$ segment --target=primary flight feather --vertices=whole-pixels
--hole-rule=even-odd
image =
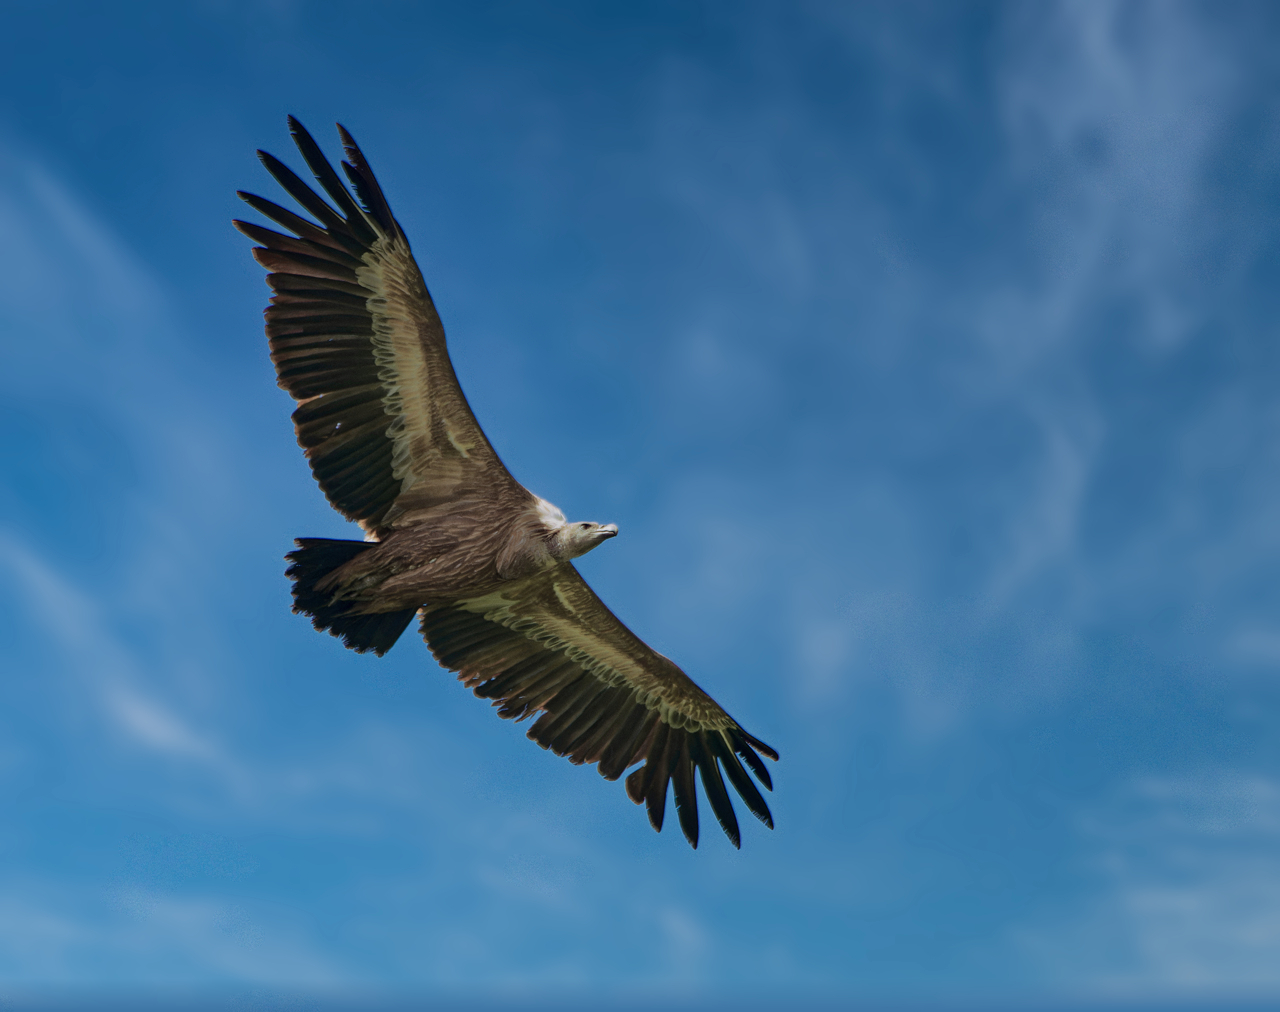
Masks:
[[[521,486],[504,467],[467,405],[448,356],[443,328],[406,238],[357,144],[339,124],[349,190],[308,132],[290,116],[292,138],[329,202],[271,154],[258,152],[266,168],[314,221],[251,193],[238,193],[252,208],[292,232],[292,236],[239,220],[235,227],[261,245],[253,251],[274,293],[264,314],[279,384],[299,402],[292,421],[313,473],[332,506],[367,532],[365,542],[300,537],[288,557],[295,609],[357,651],[387,652],[415,616],[434,657],[507,718],[536,717],[527,736],[576,764],[594,763],[610,781],[642,762],[625,780],[628,797],[646,805],[653,828],[662,829],[669,783],[683,833],[696,848],[699,832],[694,771],[718,821],[735,846],[740,846],[739,828],[723,775],[753,814],[772,828],[770,811],[746,768],[771,790],[762,754],[777,760],[775,751],[748,733],[674,663],[644,644],[607,609],[570,562],[618,533],[615,525],[567,521],[559,510]]]

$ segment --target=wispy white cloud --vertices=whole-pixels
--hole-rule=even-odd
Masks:
[[[1223,652],[1226,659],[1251,665],[1259,664],[1271,667],[1280,665],[1280,630],[1249,625],[1245,625],[1228,633]]]
[[[691,912],[678,906],[667,906],[660,911],[659,922],[664,938],[668,961],[676,979],[696,979],[705,976],[703,969],[706,965],[710,941],[707,930]]]
[[[1038,487],[1009,526],[1013,537],[1007,559],[992,576],[992,595],[1000,601],[1046,566],[1060,566],[1075,553],[1079,511],[1093,479],[1093,466],[1113,423],[1082,374],[1081,360],[1110,304],[1119,299],[1141,307],[1119,339],[1166,350],[1183,342],[1210,303],[1186,286],[1187,265],[1205,250],[1186,236],[1205,237],[1204,173],[1227,110],[1235,100],[1230,61],[1184,6],[1098,3],[1053,5],[1013,17],[1005,33],[999,91],[1014,180],[1053,180],[1036,205],[1034,226],[1045,236],[1031,284],[982,292],[975,304],[974,333],[988,344],[987,395],[1013,398],[1041,432],[1043,468]]]
[[[1088,809],[1079,825],[1089,849],[1097,892],[1071,915],[1023,930],[1018,941],[1054,978],[1088,990],[1145,990],[1195,987],[1209,993],[1257,993],[1280,985],[1280,962],[1276,957],[1276,941],[1280,936],[1280,782],[1258,774],[1221,770],[1192,776],[1136,778],[1114,793],[1107,803]]]
[[[1079,324],[1081,306],[1118,293],[1141,308],[1126,337],[1164,351],[1184,341],[1200,318],[1207,301],[1186,270],[1215,231],[1204,207],[1205,166],[1238,98],[1234,91],[1238,80],[1230,53],[1189,4],[1064,3],[1022,10],[1010,20],[1001,90],[1014,170],[1039,175],[1057,164],[1056,197],[1041,208],[1044,233],[1061,243],[1052,256],[1053,278],[1041,299],[1045,311],[1028,337],[1032,348],[1062,335],[1062,324]]]
[[[0,569],[14,592],[12,606],[25,612],[31,636],[50,654],[48,697],[61,709],[46,710],[46,716],[68,722],[61,734],[82,723],[84,706],[103,736],[96,742],[82,738],[76,760],[95,766],[102,758],[118,764],[123,777],[128,760],[112,746],[149,753],[168,762],[167,777],[153,769],[141,780],[132,772],[130,782],[164,805],[271,823],[356,834],[374,831],[380,820],[358,811],[374,803],[411,811],[462,788],[451,781],[443,784],[426,773],[437,752],[448,748],[453,735],[443,728],[428,730],[360,719],[343,728],[341,739],[324,743],[319,754],[311,750],[263,758],[218,705],[210,706],[201,685],[173,675],[165,652],[141,653],[116,630],[120,619],[100,597],[85,592],[12,536],[0,532]],[[182,791],[175,795],[168,777],[175,777]]]
[[[1099,3],[1008,8],[990,61],[997,123],[1005,146],[985,198],[997,206],[1025,208],[1019,224],[1027,255],[967,273],[961,288],[916,262],[916,315],[896,322],[912,333],[944,328],[951,337],[944,388],[958,400],[933,416],[939,426],[984,412],[1033,443],[1000,460],[987,460],[937,434],[949,457],[991,465],[995,474],[974,475],[958,505],[983,505],[985,550],[975,553],[965,588],[967,623],[952,625],[937,615],[921,623],[929,570],[903,558],[910,581],[869,590],[905,594],[921,606],[900,611],[894,681],[918,726],[964,728],[963,713],[1004,679],[995,670],[966,685],[948,656],[992,630],[1021,641],[1010,676],[1021,683],[1000,705],[1030,702],[1058,692],[1073,663],[1080,629],[1143,602],[1152,579],[1182,586],[1179,559],[1196,533],[1174,514],[1199,480],[1193,464],[1174,455],[1168,495],[1157,502],[1159,513],[1103,558],[1090,558],[1081,516],[1109,476],[1098,468],[1126,421],[1097,385],[1092,357],[1103,339],[1117,341],[1153,361],[1174,353],[1221,303],[1211,289],[1254,252],[1247,246],[1221,254],[1207,173],[1241,97],[1230,51],[1190,6]],[[962,87],[938,68],[911,28],[821,10],[845,29],[858,53],[886,52],[896,71],[945,105]],[[828,687],[854,684],[856,620],[840,638],[838,615],[800,622],[795,629],[797,666],[814,671],[813,657],[846,657],[821,678]],[[951,522],[929,504],[915,503],[917,525]],[[1188,427],[1225,438],[1224,428],[1212,418]],[[1121,308],[1124,330],[1099,336]],[[1047,615],[1023,621],[1029,601]],[[975,260],[990,254],[976,235]],[[920,529],[915,541],[928,544],[928,530]],[[1206,257],[1218,265],[1205,274]]]
[[[283,911],[214,896],[177,896],[130,888],[85,891],[28,881],[5,883],[0,904],[0,969],[10,993],[26,988],[71,988],[112,984],[127,987],[208,983],[212,980],[317,987],[335,984],[344,977],[340,961],[332,953],[318,950],[307,940],[305,928]]]
[[[63,657],[64,669],[75,682],[90,689],[98,704],[98,712],[108,725],[128,741],[176,760],[194,761],[220,776],[227,786],[244,786],[248,781],[244,771],[214,740],[199,732],[145,686],[144,664],[113,634],[100,606],[88,595],[76,589],[47,563],[9,534],[0,533],[0,564],[6,569],[18,596],[41,629],[40,639]]]
[[[0,312],[18,339],[4,342],[0,349],[7,368],[0,382],[29,396],[37,392],[62,400],[87,395],[114,417],[137,416],[149,407],[145,399],[119,396],[125,390],[135,390],[154,371],[145,367],[148,358],[168,359],[161,334],[169,329],[170,310],[163,288],[123,243],[34,156],[9,139],[0,136],[0,226],[10,238],[0,256]]]

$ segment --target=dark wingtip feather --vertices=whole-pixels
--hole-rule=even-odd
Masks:
[[[354,138],[344,125],[340,123],[334,124],[339,134],[340,140],[347,155],[348,159],[359,164],[364,162],[364,157],[362,152]]]
[[[762,796],[734,753],[731,744],[725,735],[721,733],[707,735],[707,746],[713,753],[741,798],[751,812],[770,829],[774,828],[771,812]]]
[[[364,213],[359,208],[312,136],[296,118],[290,115],[288,119],[291,134],[296,145],[314,176],[335,203],[346,219],[346,223],[359,238],[366,242],[372,242],[377,235],[366,222]]]
[[[676,732],[672,732],[668,725],[662,724],[653,741],[646,764],[649,771],[643,784],[650,823],[656,831],[660,832],[664,823],[667,795],[672,771],[679,754],[675,739]]]
[[[770,746],[753,736],[744,730],[741,732],[746,741],[764,755],[772,760],[777,761],[779,757],[778,753]]]
[[[733,749],[747,764],[766,789],[772,791],[772,784],[770,775],[760,758],[744,738],[744,733],[738,728],[730,729],[727,733],[730,738]]]
[[[698,770],[705,795],[721,827],[735,848],[740,849],[741,845],[740,831],[734,810],[713,753],[707,742],[707,731],[689,735],[689,745],[691,758]]]
[[[258,156],[267,170],[288,193],[327,228],[342,233],[351,233],[351,224],[326,202],[303,180],[279,159],[269,153],[259,149]]]
[[[695,784],[693,776],[693,765],[689,750],[689,735],[683,734],[675,757],[674,768],[671,779],[675,797],[677,813],[684,835],[694,849],[698,848],[699,826]]]
[[[364,248],[359,242],[351,238],[326,232],[322,227],[258,195],[244,191],[237,191],[237,195],[254,209],[266,217],[295,232],[298,236],[331,248],[344,249],[357,258],[363,254]]]
[[[349,161],[343,162],[343,168],[364,205],[367,213],[371,215],[389,232],[400,231],[379,184],[361,150],[349,131],[340,123],[336,125],[345,152]]]
[[[668,778],[664,775],[658,775],[650,785],[645,799],[648,816],[651,825],[657,833],[662,831],[665,817],[666,800],[668,791]]]

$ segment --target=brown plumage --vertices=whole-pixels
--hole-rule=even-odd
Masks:
[[[253,194],[239,193],[249,205],[294,235],[237,220],[236,228],[261,245],[253,251],[274,293],[264,317],[279,384],[299,402],[292,421],[315,478],[334,508],[367,531],[367,541],[298,539],[286,574],[293,580],[294,609],[356,650],[385,654],[416,614],[433,655],[506,718],[536,717],[527,736],[576,764],[594,763],[610,781],[642,762],[626,779],[627,795],[647,808],[653,828],[662,830],[669,783],[682,829],[695,848],[699,833],[694,771],[715,816],[735,847],[741,840],[724,774],[751,812],[772,828],[771,813],[747,769],[770,790],[772,782],[759,754],[777,760],[777,753],[745,731],[676,665],[644,644],[605,607],[569,561],[618,533],[613,525],[566,522],[558,510],[517,483],[501,462],[469,409],[448,357],[443,328],[405,237],[361,152],[345,129],[337,127],[348,160],[342,163],[354,197],[301,124],[290,116],[291,134],[331,205],[272,155],[258,152],[267,169],[315,222]]]

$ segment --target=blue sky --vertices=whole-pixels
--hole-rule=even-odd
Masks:
[[[426,4],[210,3],[10,6],[0,76],[0,664],[0,994],[172,987],[203,993],[858,997],[1280,995],[1280,187],[1280,16],[1267,4]],[[543,752],[442,672],[411,633],[384,659],[353,655],[291,613],[281,557],[297,535],[353,536],[311,483],[265,352],[262,273],[231,226],[239,187],[278,197],[252,152],[262,146],[298,166],[283,121],[292,111],[333,151],[335,119],[359,138],[415,248],[448,330],[456,369],[478,417],[515,476],[575,517],[618,523],[623,535],[581,562],[585,576],[621,617],[778,750],[773,833],[749,821],[740,853],[710,832],[695,854],[673,830],[656,836],[619,786]]]

